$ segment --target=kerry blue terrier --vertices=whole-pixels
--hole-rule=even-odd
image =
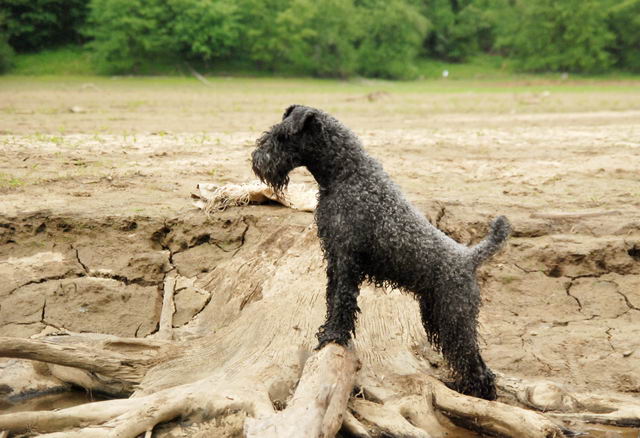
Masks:
[[[418,300],[423,324],[431,344],[440,350],[452,369],[455,380],[452,385],[459,392],[491,400],[496,398],[494,375],[481,358],[477,338],[477,320],[480,303],[479,289],[475,279],[476,268],[500,249],[510,233],[510,224],[503,215],[491,221],[489,234],[477,246],[469,247],[457,243],[431,224],[407,201],[376,160],[369,156],[354,133],[333,117],[319,110],[294,104],[286,110],[282,120],[259,138],[252,154],[252,168],[257,176],[276,191],[282,191],[288,184],[290,170],[305,165],[319,184],[318,204],[315,215],[320,240],[327,264],[326,321],[317,334],[319,348],[330,342],[347,345],[354,330],[358,311],[357,299],[360,284],[366,279],[378,285],[388,285],[412,292]]]

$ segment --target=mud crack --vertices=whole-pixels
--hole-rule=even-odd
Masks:
[[[605,332],[607,341],[612,351],[616,351],[616,350],[611,340],[612,338],[611,332],[613,329],[612,327],[608,327],[606,331]]]
[[[244,245],[245,243],[246,235],[250,227],[249,223],[247,222],[246,217],[242,216],[242,221],[245,226],[245,227],[240,237],[240,244],[234,251],[233,256],[235,256],[238,252]]]
[[[439,229],[441,229],[441,222],[444,217],[446,213],[446,207],[443,205],[441,205],[439,210],[436,216],[435,221],[435,226]]]
[[[574,278],[568,277],[572,279],[568,283],[565,287],[565,291],[567,295],[575,300],[578,306],[579,313],[580,312],[582,312],[582,304],[579,299],[575,296],[571,294],[571,289],[573,286],[576,278]]]
[[[201,313],[206,309],[212,299],[213,295],[212,293],[200,288],[196,288],[200,293],[204,293],[207,297],[203,304],[202,305],[199,310],[198,310],[191,316],[190,321],[192,321]],[[183,290],[187,288],[185,288],[180,289]]]
[[[152,281],[146,280],[142,278],[137,278],[131,279],[127,277],[121,275],[108,273],[97,272],[94,272],[86,277],[93,278],[98,278],[109,279],[117,281],[122,283],[127,286],[133,285],[146,286],[158,286],[162,283],[159,281]]]
[[[131,278],[121,275],[98,271],[93,270],[80,259],[79,249],[73,248],[75,251],[76,260],[83,269],[86,274],[79,274],[78,277],[96,278],[111,279],[122,283],[127,286],[133,285],[148,286],[159,286],[165,280],[159,281],[150,281],[140,277],[136,278]],[[171,257],[169,259],[171,262]]]
[[[621,296],[622,296],[626,304],[629,308],[631,310],[633,310],[640,311],[640,308],[633,305],[627,296],[617,288],[616,289],[616,293],[617,293]]]
[[[68,272],[61,275],[51,276],[40,278],[36,280],[32,280],[20,285],[9,291],[6,296],[10,296],[14,293],[20,289],[33,284],[39,284],[47,282],[72,278],[80,278],[88,276],[84,273],[72,273]]]
[[[530,270],[522,267],[516,263],[513,263],[514,266],[520,270],[527,274],[536,273],[542,273],[546,275],[545,271],[541,270]]]
[[[82,262],[80,258],[79,251],[77,248],[74,248],[77,262],[81,265],[84,271],[88,274],[90,272],[87,266]]]

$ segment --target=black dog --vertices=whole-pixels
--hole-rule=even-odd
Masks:
[[[305,165],[319,184],[318,204],[315,214],[320,240],[327,263],[327,319],[317,335],[320,348],[330,341],[346,345],[355,329],[359,286],[365,280],[400,288],[412,292],[419,302],[423,324],[430,342],[443,353],[455,376],[454,388],[463,393],[492,400],[496,398],[494,375],[481,358],[477,341],[477,320],[480,303],[479,289],[475,278],[476,268],[500,249],[510,232],[509,222],[502,216],[491,222],[489,235],[474,248],[459,244],[434,227],[407,201],[376,160],[366,154],[357,136],[336,119],[319,110],[294,104],[285,111],[282,122],[274,126],[259,139],[252,155],[253,170],[260,179],[277,191],[282,191],[288,184],[290,170]]]

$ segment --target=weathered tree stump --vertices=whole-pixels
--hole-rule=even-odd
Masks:
[[[564,420],[640,426],[640,402],[632,399],[575,394],[550,383],[530,383],[503,377],[498,378],[501,401],[491,402],[463,396],[445,387],[431,363],[439,359],[426,343],[415,300],[406,294],[364,286],[360,299],[361,313],[352,349],[331,344],[316,352],[314,335],[324,316],[324,293],[325,277],[322,257],[313,227],[288,225],[251,236],[253,244],[245,244],[237,254],[198,281],[199,286],[212,292],[211,303],[185,328],[172,329],[173,290],[178,273],[170,273],[165,282],[165,296],[159,331],[147,339],[68,333],[32,339],[0,338],[0,357],[22,358],[47,363],[52,374],[74,384],[127,398],[95,402],[56,411],[26,412],[0,415],[0,431],[41,433],[46,437],[107,437],[132,438],[145,434],[150,437],[158,424],[184,418],[195,424],[239,412],[245,413],[244,434],[248,437],[333,437],[341,429],[356,437],[398,436],[407,437],[439,437],[459,427],[500,436],[542,438],[563,436]]]

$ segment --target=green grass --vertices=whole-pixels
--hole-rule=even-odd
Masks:
[[[81,47],[71,46],[41,51],[37,53],[21,54],[15,56],[15,67],[8,73],[16,75],[33,75],[37,76],[48,75],[67,76],[76,75],[93,75],[97,73],[91,63],[89,53]]]
[[[467,63],[454,63],[442,61],[434,59],[422,59],[418,60],[417,65],[420,76],[426,79],[435,79],[444,78],[444,72],[447,72],[446,80],[479,80],[488,79],[492,80],[503,79],[511,79],[532,76],[515,73],[510,67],[508,63],[502,56],[480,55],[472,58]]]
[[[394,81],[356,77],[348,80],[299,78],[251,70],[251,66],[238,62],[215,65],[194,65],[195,69],[206,75],[211,89],[243,92],[259,88],[262,93],[289,93],[338,92],[368,93],[373,90],[399,93],[514,92],[524,91],[528,92],[547,91],[590,92],[605,86],[622,90],[637,91],[639,76],[622,73],[613,73],[597,76],[570,75],[567,79],[558,73],[538,74],[526,74],[514,72],[507,61],[500,56],[483,55],[472,58],[468,63],[459,64],[429,59],[419,60],[417,64],[420,79],[412,81]],[[16,88],[31,87],[36,83],[58,85],[62,82],[80,84],[90,82],[98,86],[148,88],[173,86],[201,88],[202,84],[194,78],[187,65],[180,61],[146,64],[136,76],[119,76],[115,82],[112,76],[100,75],[92,63],[89,52],[79,47],[68,46],[32,54],[17,54],[15,68],[0,79],[0,89],[7,86]],[[145,101],[130,101],[131,106],[142,106]],[[442,77],[445,70],[449,73],[447,78]],[[12,110],[8,107],[3,110],[7,112]]]
[[[79,46],[65,46],[33,53],[19,54],[15,55],[14,65],[8,73],[12,75],[39,76],[69,76],[102,75],[109,76],[106,67],[92,63],[90,51]],[[192,67],[199,73],[216,76],[263,77],[274,77],[274,72],[256,70],[255,66],[245,61],[232,61],[222,63],[193,63]],[[180,59],[142,60],[133,75],[146,76],[160,76],[191,77],[192,75],[189,65]],[[285,72],[277,74],[281,76],[296,76]]]
[[[102,71],[100,67],[92,64],[90,54],[87,50],[77,46],[67,46],[29,54],[18,54],[15,58],[15,66],[8,74],[17,75],[48,76],[46,75],[68,76],[99,75]],[[472,58],[468,63],[457,64],[431,59],[422,59],[417,62],[418,76],[425,79],[435,79],[442,78],[443,71],[447,70],[449,74],[448,80],[491,79],[506,79],[524,76],[512,73],[503,57],[484,55]],[[258,70],[252,65],[243,61],[229,61],[223,63],[201,64],[193,64],[193,68],[199,72],[208,76],[261,77],[292,77],[297,75],[283,71],[276,74],[271,72]],[[183,77],[192,75],[189,66],[180,60],[162,60],[142,62],[136,73],[142,76],[146,75]]]
[[[443,73],[447,71],[447,80],[452,81],[460,80],[517,81],[542,80],[556,80],[562,82],[582,81],[586,80],[595,81],[635,80],[640,79],[640,75],[625,71],[615,71],[599,74],[563,74],[558,72],[540,73],[531,73],[519,72],[514,69],[512,61],[501,56],[484,54],[472,57],[466,63],[454,63],[433,59],[421,59],[416,62],[422,79],[444,79]]]
[[[562,75],[558,73],[528,74],[514,71],[509,61],[501,56],[487,55],[481,55],[471,58],[467,63],[454,63],[431,59],[421,59],[417,61],[418,78],[431,80],[438,79],[449,82],[462,81],[488,81],[561,80]],[[100,75],[101,69],[92,63],[89,51],[77,46],[67,46],[35,53],[16,55],[14,68],[7,73],[12,75],[25,76],[87,76]],[[193,64],[194,69],[210,78],[223,77],[256,78],[295,77],[295,75],[284,72],[275,73],[257,70],[253,65],[240,61],[208,64]],[[141,63],[136,75],[146,76],[193,77],[189,66],[181,60],[163,60],[158,62],[150,61]],[[616,80],[637,79],[638,75],[622,72],[612,72],[604,75],[570,75],[569,80]],[[442,77],[445,71],[449,72],[447,78]],[[358,77],[347,82],[358,82]]]
[[[25,181],[21,179],[5,173],[0,173],[0,188],[14,188],[19,187],[25,184]]]
[[[88,83],[101,89],[119,91],[133,90],[140,91],[177,90],[208,94],[213,93],[231,94],[238,93],[249,95],[256,93],[262,96],[325,93],[343,93],[365,94],[381,91],[392,93],[430,93],[439,94],[462,93],[515,93],[546,92],[588,93],[607,90],[637,94],[640,89],[640,77],[572,77],[567,80],[561,79],[559,75],[535,76],[510,76],[498,78],[423,79],[412,81],[398,81],[358,78],[347,80],[304,78],[257,77],[228,77],[208,76],[209,87],[205,86],[192,76],[127,76],[115,77],[92,75],[21,75],[11,74],[0,76],[0,91],[9,90],[13,92],[21,90],[31,90],[35,87],[44,90],[65,87],[82,87]],[[125,106],[130,110],[143,105],[139,100],[125,101]],[[13,106],[0,107],[0,113],[10,114],[16,110]]]

